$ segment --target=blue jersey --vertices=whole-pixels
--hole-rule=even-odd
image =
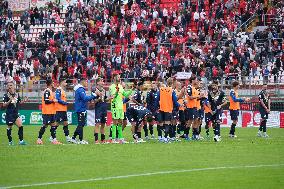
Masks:
[[[21,102],[21,98],[20,98],[19,94],[15,93],[16,94],[10,94],[9,92],[5,94],[4,94],[3,98],[3,102],[5,103],[9,101],[11,99],[9,98],[14,98],[11,102],[6,108],[6,114],[18,114],[19,104]]]
[[[157,91],[155,90],[150,90],[147,94],[146,101],[147,105],[147,109],[149,109],[152,113],[156,112],[159,108],[160,107],[155,106],[155,104],[157,100]]]
[[[75,112],[85,112],[87,109],[87,103],[92,100],[96,98],[96,96],[92,95],[91,96],[87,96],[86,93],[85,88],[81,85],[79,84],[74,87],[75,93],[75,102],[74,104]]]
[[[137,124],[141,124],[144,119],[147,115],[151,114],[150,110],[149,110],[143,106],[136,105],[128,108],[127,109],[126,114],[129,116],[127,116],[130,120],[128,121],[132,122],[136,122]]]
[[[106,91],[103,89],[102,90],[98,89],[102,94],[102,96],[98,97],[98,100],[95,104],[95,109],[96,113],[98,111],[103,112],[107,112],[107,109],[108,105],[106,101],[107,99]]]

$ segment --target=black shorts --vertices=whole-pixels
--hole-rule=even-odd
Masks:
[[[172,115],[173,119],[177,120],[178,118],[179,120],[179,111],[173,111]]]
[[[100,123],[105,124],[107,121],[107,111],[95,111],[95,121],[96,123]]]
[[[205,122],[209,122],[212,121],[212,114],[210,113],[205,113]]]
[[[129,120],[128,121],[132,123],[132,122],[136,122],[139,120],[135,117],[137,116],[135,116],[129,112],[128,111],[125,113],[125,117]]]
[[[268,113],[264,110],[266,109],[260,108],[259,111],[260,114],[262,119],[268,119]]]
[[[78,122],[78,126],[80,126],[84,127],[86,124],[86,112],[77,112]]]
[[[172,113],[171,113],[160,111],[158,114],[158,121],[161,122],[167,121],[171,121],[173,117],[172,118]]]
[[[181,122],[185,122],[186,120],[185,111],[183,110],[179,110],[179,121]]]
[[[10,114],[12,113],[6,113],[6,118],[5,116],[6,123],[8,126],[12,126],[16,121],[19,117],[19,114],[16,113],[12,114],[14,113]]]
[[[158,114],[156,112],[152,112],[152,117],[149,117],[147,118],[147,122],[150,122],[154,121],[158,122]]]
[[[202,109],[198,110],[197,109],[198,118],[202,120],[204,117],[204,110]]]
[[[218,109],[220,110],[217,110],[213,111],[212,120],[213,122],[217,122],[217,121],[221,122],[222,120],[222,110]]]
[[[55,114],[43,114],[42,117],[43,121],[43,125],[49,125],[55,122]]]
[[[67,114],[67,112],[65,111],[58,111],[57,113],[56,111],[55,118],[56,122],[59,122],[57,123],[68,121]]]
[[[196,108],[187,108],[186,113],[186,117],[187,119],[185,120],[192,120],[198,118],[198,113]]]
[[[232,120],[238,120],[239,112],[239,110],[230,110],[231,121]]]

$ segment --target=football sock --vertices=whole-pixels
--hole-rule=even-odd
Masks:
[[[9,142],[12,142],[12,138],[11,134],[12,132],[12,128],[7,128],[7,135]]]
[[[185,138],[186,137],[188,137],[190,129],[189,127],[186,127],[184,131]]]
[[[164,124],[165,132],[165,133],[164,137],[167,138],[169,134],[170,129],[170,125],[166,124]]]
[[[148,130],[147,125],[146,123],[143,127],[143,129],[145,133],[145,137],[148,137]]]
[[[216,123],[215,127],[214,134],[220,136],[220,124],[218,123]]]
[[[116,131],[117,133],[116,129],[117,131],[117,126],[113,124],[112,127],[111,131],[112,129],[112,139],[116,139]]]
[[[162,131],[161,126],[157,125],[157,130],[159,139],[160,138],[162,138]]]
[[[96,141],[98,141],[98,133],[94,133],[95,142]]]
[[[172,128],[173,136],[174,138],[176,135],[177,125],[173,125],[173,130]]]
[[[56,137],[56,128],[58,127],[55,126],[51,126],[50,130],[51,134],[51,136],[54,140]]]
[[[202,128],[202,123],[201,123],[198,130],[198,134],[200,135]]]
[[[83,127],[81,126],[79,126],[79,140],[82,141],[83,139]]]
[[[154,133],[153,129],[153,125],[151,124],[149,124],[150,135],[153,135]]]
[[[112,138],[112,126],[110,127],[109,138]]]
[[[23,126],[21,126],[20,128],[19,126],[18,132],[19,140],[22,141],[23,139]]]
[[[68,125],[64,126],[63,125],[63,129],[65,136],[69,136],[69,132]]]
[[[263,132],[266,132],[267,128],[266,129],[266,124],[267,120],[263,120]]]
[[[101,141],[104,141],[105,139],[105,134],[101,134]]]
[[[76,138],[79,134],[79,126],[77,126],[74,132],[72,139],[75,140]]]
[[[121,139],[123,138],[122,127],[122,125],[118,124],[117,127],[118,134],[118,138]]]
[[[137,135],[138,139],[141,139],[141,132],[137,132]]]
[[[42,139],[43,134],[45,133],[46,127],[44,126],[43,125],[40,129],[38,137],[40,139]]]
[[[235,134],[235,130],[236,124],[232,123],[231,125],[230,134],[234,135]]]
[[[264,120],[262,120],[259,127],[259,131],[262,131],[263,130]]]

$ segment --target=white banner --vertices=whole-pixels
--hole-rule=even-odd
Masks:
[[[29,8],[30,0],[8,0],[8,4],[9,8],[13,11],[21,11],[28,10]]]
[[[176,79],[189,79],[191,77],[192,73],[188,72],[177,72],[176,77]]]

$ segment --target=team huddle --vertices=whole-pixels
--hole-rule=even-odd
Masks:
[[[204,139],[201,135],[202,124],[205,122],[205,137],[210,140],[210,133],[209,129],[213,127],[213,140],[217,142],[221,141],[221,131],[220,126],[222,119],[223,108],[229,103],[230,114],[232,122],[229,134],[229,137],[236,138],[236,130],[241,102],[249,102],[250,98],[240,98],[238,95],[239,84],[236,80],[232,82],[232,88],[228,96],[221,89],[218,82],[213,82],[207,87],[195,76],[191,76],[187,85],[168,77],[165,83],[157,82],[152,82],[149,91],[144,91],[143,81],[134,83],[131,87],[121,82],[120,75],[115,73],[113,83],[109,88],[108,94],[104,87],[105,85],[102,78],[97,78],[96,85],[92,90],[91,95],[86,95],[86,89],[88,85],[86,79],[78,79],[78,84],[74,87],[75,95],[74,109],[77,115],[78,123],[76,129],[71,137],[69,133],[67,114],[66,82],[66,78],[60,78],[59,85],[53,93],[54,83],[50,78],[46,80],[47,88],[43,91],[42,100],[42,112],[43,124],[38,133],[37,144],[42,146],[43,142],[42,138],[46,130],[50,125],[50,135],[49,139],[52,144],[63,144],[56,137],[57,128],[62,124],[67,143],[82,144],[89,144],[84,138],[83,129],[86,125],[86,114],[89,103],[94,104],[95,117],[94,138],[94,144],[107,143],[130,143],[123,138],[128,121],[131,125],[131,130],[133,138],[133,143],[141,143],[146,141],[142,139],[142,128],[144,131],[145,139],[155,139],[154,130],[156,124],[158,141],[165,143],[177,142],[183,140],[200,140]],[[12,127],[14,124],[18,126],[19,144],[24,146],[26,143],[23,139],[23,130],[22,121],[18,114],[19,104],[27,101],[26,98],[22,101],[17,93],[13,82],[8,82],[7,87],[7,92],[3,98],[3,105],[6,109],[7,136],[9,141],[9,145],[13,145],[12,134]],[[268,137],[266,130],[266,124],[270,110],[270,99],[267,90],[267,85],[263,85],[263,88],[259,95],[259,111],[261,115],[261,121],[257,136],[262,137]],[[107,139],[105,129],[107,119],[107,114],[109,103],[111,107],[112,123]]]

